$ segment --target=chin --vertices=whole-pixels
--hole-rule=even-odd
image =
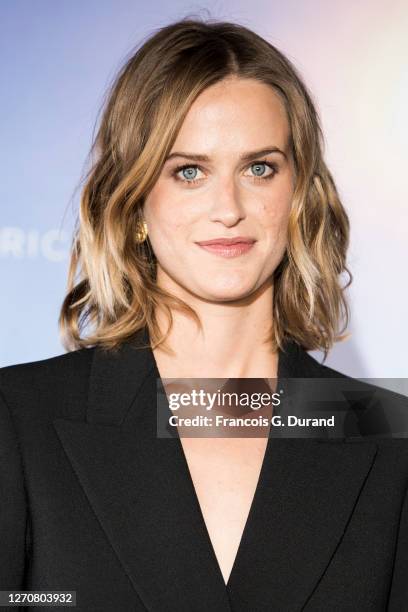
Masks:
[[[245,298],[252,293],[251,288],[247,287],[231,287],[225,288],[225,287],[217,289],[216,287],[212,286],[212,287],[202,291],[198,293],[205,299],[213,301],[218,301],[223,302],[240,300]]]

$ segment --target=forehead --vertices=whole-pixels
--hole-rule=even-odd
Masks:
[[[203,91],[192,104],[181,127],[174,145],[173,150],[180,148],[192,150],[196,152],[223,151],[238,151],[260,148],[267,145],[274,145],[286,150],[290,133],[290,128],[283,102],[271,86],[256,80],[233,77],[219,82]]]

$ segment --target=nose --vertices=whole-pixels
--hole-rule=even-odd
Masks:
[[[246,215],[241,196],[237,186],[232,179],[227,179],[223,180],[220,180],[212,195],[214,201],[210,209],[209,219],[214,222],[219,222],[228,227],[233,226],[246,217]]]

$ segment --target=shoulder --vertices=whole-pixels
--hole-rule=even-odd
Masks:
[[[46,406],[52,403],[59,404],[67,402],[70,398],[82,396],[86,391],[94,348],[86,348],[35,361],[14,364],[0,368],[0,395],[12,410],[27,409],[27,406],[39,405]]]
[[[43,380],[49,383],[51,379],[72,374],[82,374],[90,365],[95,348],[87,348],[64,353],[51,357],[45,359],[9,365],[0,368],[0,382],[6,385],[22,383],[26,381],[31,384],[39,383]]]
[[[408,448],[408,396],[383,386],[388,381],[373,379],[359,379],[345,374],[321,363],[302,348],[298,346],[297,365],[297,376],[308,379],[307,383],[313,390],[313,399],[319,401],[329,401],[333,406],[337,403],[344,416],[344,430],[347,437],[374,439],[379,442],[399,440],[398,444]]]
[[[314,377],[325,379],[331,379],[334,386],[338,380],[340,386],[346,390],[353,390],[359,393],[355,396],[359,398],[364,397],[372,399],[384,400],[395,405],[400,405],[408,408],[408,397],[405,395],[381,386],[387,381],[380,379],[360,379],[343,373],[335,369],[318,362],[314,357],[304,351],[309,367],[310,375]]]

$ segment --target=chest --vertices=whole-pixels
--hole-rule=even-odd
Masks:
[[[237,554],[240,542],[256,491],[266,449],[268,438],[181,438],[182,446],[201,511],[213,549],[226,584],[227,583]]]

